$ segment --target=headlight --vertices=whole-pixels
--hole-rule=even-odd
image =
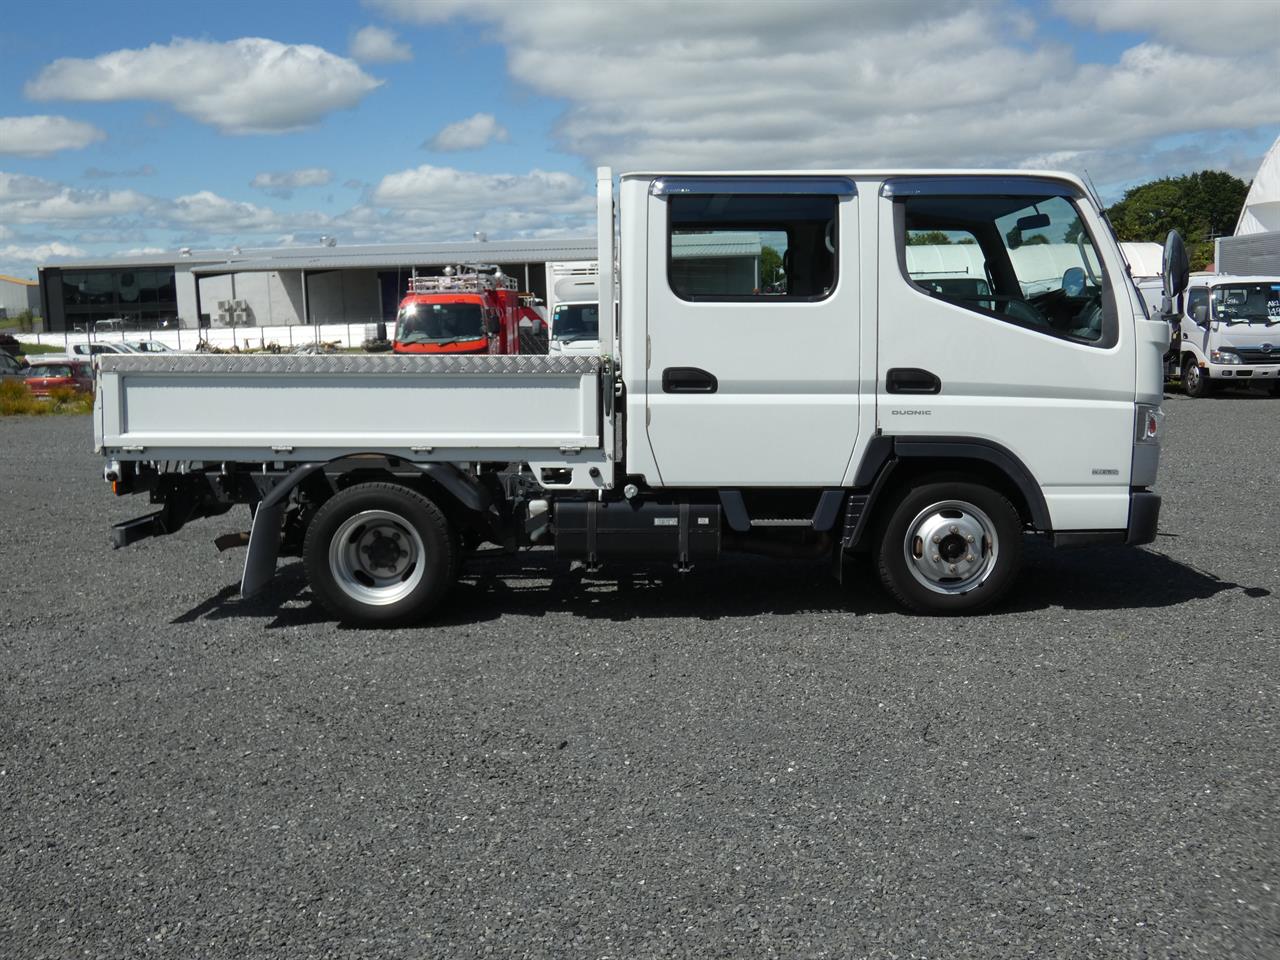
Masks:
[[[1233,351],[1225,350],[1210,350],[1210,362],[1221,364],[1233,365],[1242,363],[1240,356]]]

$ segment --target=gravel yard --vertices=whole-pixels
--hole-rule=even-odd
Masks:
[[[0,419],[0,577],[0,957],[403,957],[1280,958],[1280,611],[1279,400],[1241,394],[1208,400],[1166,399],[1162,533],[1152,548],[1034,549],[1014,600],[986,617],[939,621],[900,614],[865,573],[839,587],[822,566],[761,560],[698,568],[689,577],[612,577],[505,562],[470,570],[437,624],[421,629],[361,632],[337,628],[311,605],[299,562],[288,560],[265,599],[238,600],[241,551],[216,554],[212,537],[248,526],[243,509],[113,553],[108,525],[148,511],[145,498],[113,499],[102,482],[86,416]]]

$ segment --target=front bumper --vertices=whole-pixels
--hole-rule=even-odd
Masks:
[[[1242,380],[1268,382],[1273,382],[1280,378],[1280,363],[1272,364],[1219,364],[1210,362],[1201,369],[1213,379]]]

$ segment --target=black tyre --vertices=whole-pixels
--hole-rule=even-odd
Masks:
[[[1184,362],[1182,370],[1182,379],[1184,391],[1187,396],[1195,398],[1203,398],[1208,396],[1211,391],[1212,381],[1206,372],[1200,368],[1193,356],[1189,355]]]
[[[308,526],[303,548],[304,565],[313,593],[322,606],[344,623],[362,626],[390,626],[420,620],[439,604],[455,581],[459,564],[456,536],[444,514],[430,499],[410,489],[391,483],[365,483],[345,489],[323,504]]]
[[[1016,509],[1003,494],[981,484],[961,480],[937,481],[918,486],[903,497],[883,524],[877,546],[877,563],[881,579],[888,592],[906,607],[917,612],[938,615],[973,612],[997,602],[1008,590],[1020,569],[1022,556],[1022,525]]]

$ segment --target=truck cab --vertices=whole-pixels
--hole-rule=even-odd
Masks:
[[[600,353],[599,322],[598,261],[569,261],[547,263],[548,318],[548,353],[554,355],[595,355]]]
[[[1180,370],[1185,391],[1191,397],[1206,397],[1217,387],[1226,384],[1257,385],[1280,395],[1280,277],[1209,275],[1191,277],[1185,299],[1185,306],[1180,316]]]
[[[447,268],[443,277],[411,277],[408,293],[400,303],[397,314],[393,352],[400,354],[520,354],[519,325],[519,299],[515,281],[494,268],[488,273],[476,268]]]

